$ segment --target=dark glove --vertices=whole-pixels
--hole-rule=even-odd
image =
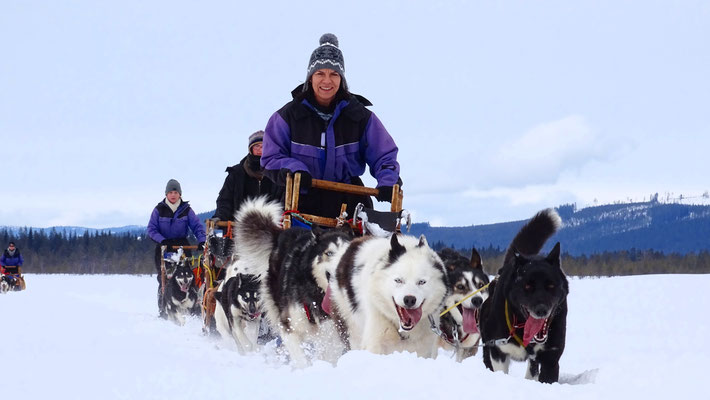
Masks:
[[[199,252],[203,252],[204,250],[204,248],[205,242],[200,242],[199,244],[198,242],[197,251]]]
[[[287,168],[283,168],[279,170],[279,176],[278,181],[283,183],[284,186],[286,181],[286,176],[291,172],[293,176],[297,172],[301,173],[300,189],[309,189],[312,184],[312,178],[309,172],[301,170],[293,173]]]
[[[383,186],[377,188],[379,192],[377,196],[376,197],[377,200],[381,202],[391,202],[393,193],[393,186]]]
[[[312,184],[312,177],[309,172],[303,171],[296,171],[301,173],[300,188],[303,189],[307,189],[311,188]]]

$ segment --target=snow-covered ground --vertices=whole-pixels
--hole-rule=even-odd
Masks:
[[[303,370],[291,370],[277,354],[272,344],[254,355],[242,356],[201,334],[201,322],[196,318],[181,327],[156,317],[156,277],[124,276],[27,275],[27,291],[0,295],[0,367],[3,377],[0,398],[7,399],[282,399],[465,399],[482,398],[515,399],[666,399],[704,398],[707,391],[703,368],[710,362],[710,324],[706,316],[710,305],[710,275],[658,275],[594,279],[571,279],[566,350],[561,360],[561,384],[546,385],[524,379],[524,363],[514,363],[510,376],[485,370],[480,355],[457,364],[443,349],[436,360],[420,359],[411,354],[379,356],[356,350],[343,356],[335,366],[320,361]]]

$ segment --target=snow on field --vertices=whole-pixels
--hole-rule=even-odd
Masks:
[[[485,370],[480,354],[459,364],[443,349],[436,360],[419,359],[410,353],[379,356],[360,351],[347,352],[335,366],[320,361],[303,370],[292,370],[275,351],[273,342],[257,353],[245,357],[201,334],[201,321],[193,319],[181,327],[157,318],[155,276],[123,276],[27,275],[27,291],[0,295],[0,334],[3,343],[0,358],[4,378],[0,397],[6,399],[262,399],[444,399],[448,398],[563,399],[679,399],[705,397],[704,369],[710,360],[710,325],[706,315],[710,305],[710,275],[658,275],[593,279],[571,279],[570,288],[567,345],[561,361],[561,383],[550,385],[524,380],[524,363],[514,363],[509,376]]]

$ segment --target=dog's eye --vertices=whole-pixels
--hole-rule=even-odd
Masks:
[[[418,281],[417,284],[418,285],[420,286],[426,284],[426,280],[422,279]]]
[[[547,285],[547,289],[550,290],[556,289],[554,288],[556,287],[555,284],[551,283],[550,283]]]
[[[325,276],[326,274],[326,278],[329,282],[331,277],[331,276],[330,272],[326,271]]]
[[[484,285],[484,283],[477,283],[477,285],[476,285],[478,289],[482,288]]]
[[[328,257],[332,257],[335,253],[333,251],[329,250],[325,252],[325,255]]]
[[[533,289],[533,285],[529,283],[526,283],[524,286],[524,290],[529,291],[531,291]]]
[[[398,284],[403,284],[403,280],[400,278],[396,278],[395,277],[394,282]]]
[[[457,290],[461,290],[462,291],[466,289],[466,287],[462,284],[457,284],[456,287]]]

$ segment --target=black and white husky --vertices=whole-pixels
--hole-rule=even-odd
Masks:
[[[200,312],[197,289],[194,283],[194,274],[191,268],[186,264],[184,260],[176,261],[166,260],[166,277],[167,279],[164,299],[167,318],[180,325],[184,325],[185,321],[184,315],[196,315]]]
[[[450,283],[449,292],[445,304],[450,311],[443,315],[440,321],[440,329],[443,341],[453,347],[456,353],[456,357],[459,362],[466,358],[476,354],[480,337],[480,307],[488,297],[488,291],[485,287],[489,282],[489,277],[483,270],[482,259],[474,247],[470,260],[452,249],[446,248],[438,252],[447,271]],[[457,307],[453,306],[461,301]]]
[[[309,360],[304,347],[312,353],[312,357],[333,362],[342,354],[345,348],[334,322],[322,308],[323,299],[327,289],[327,279],[326,272],[351,241],[353,232],[339,229],[325,230],[310,230],[301,228],[281,229],[280,224],[282,209],[278,204],[267,202],[263,197],[245,202],[236,215],[235,241],[238,245],[236,251],[238,259],[245,264],[245,268],[260,276],[261,280],[260,292],[267,321],[274,332],[279,334],[294,366],[301,367],[308,365]]]
[[[342,256],[336,270],[335,279],[331,278],[331,300],[334,313],[343,320],[352,349],[364,349],[377,354],[387,354],[399,351],[413,352],[422,357],[436,357],[438,337],[431,330],[429,315],[437,321],[447,293],[447,275],[440,258],[428,245],[423,235],[419,238],[394,233],[390,238],[378,237],[365,237],[354,240]]]
[[[236,275],[225,279],[219,286],[215,294],[216,304],[214,316],[217,330],[224,339],[233,339],[240,354],[256,350],[260,322],[261,308],[259,293],[260,281],[256,275],[237,273]]]
[[[5,275],[0,275],[0,293],[6,293],[10,291],[12,286],[10,284],[7,279]]]
[[[482,321],[481,332],[484,344],[483,357],[485,365],[491,370],[508,372],[510,358],[520,361],[529,360],[526,378],[548,383],[557,382],[559,374],[559,360],[565,348],[568,283],[560,262],[560,243],[556,244],[548,255],[538,255],[547,240],[554,234],[561,225],[560,217],[553,209],[546,209],[535,215],[516,235],[507,251],[497,278],[489,288],[492,296],[483,304],[481,316]]]

